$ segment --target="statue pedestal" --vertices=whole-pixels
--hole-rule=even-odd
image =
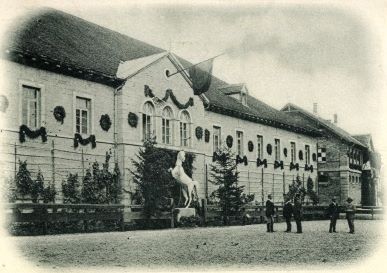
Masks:
[[[175,216],[176,214],[176,218],[177,222],[179,222],[181,217],[187,217],[194,216],[196,215],[196,211],[195,208],[175,208],[174,211]]]

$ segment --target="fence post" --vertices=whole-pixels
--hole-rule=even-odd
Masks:
[[[264,205],[264,171],[262,166],[261,179],[261,195],[262,205]]]
[[[16,143],[15,141],[14,156],[14,161],[15,159],[14,168],[14,179],[16,179],[17,171],[17,148]]]
[[[285,183],[285,172],[283,172],[283,195],[285,195],[285,190],[286,192],[285,186],[286,188]]]
[[[247,177],[248,181],[248,192],[250,195],[250,179],[249,170],[247,171],[248,179]]]
[[[202,204],[202,219],[203,225],[206,225],[207,221],[207,200],[206,198],[201,200]]]
[[[208,165],[206,162],[205,167],[205,198],[208,199]]]
[[[51,158],[52,170],[52,183],[51,183],[54,188],[55,188],[55,160],[54,149],[55,147],[54,140],[52,140]]]
[[[273,202],[275,202],[275,196],[274,198],[275,194],[275,174],[273,170],[273,174],[272,178],[273,176],[272,190],[272,194]]]
[[[85,175],[84,172],[84,158],[83,147],[81,150],[81,156],[82,170],[82,182],[83,180]]]
[[[304,174],[303,172],[302,181],[303,188],[305,188],[304,178]]]
[[[174,228],[174,202],[173,198],[170,198],[171,214],[171,220],[170,227],[173,228]]]

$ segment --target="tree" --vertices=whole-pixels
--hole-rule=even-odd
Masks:
[[[109,193],[109,198],[108,198],[111,203],[116,203],[116,204],[120,203],[121,199],[122,190],[121,177],[120,170],[117,163],[116,163],[113,171],[112,180],[108,193]]]
[[[83,179],[83,183],[81,193],[81,197],[82,203],[98,204],[99,198],[97,188],[97,186],[94,180],[91,172],[88,168],[85,175]],[[96,171],[96,164],[93,164],[93,173],[97,172]]]
[[[72,174],[70,173],[67,178],[67,181],[62,181],[62,191],[64,199],[64,203],[70,203],[74,204],[75,203],[79,203],[81,199],[80,196],[79,183],[77,174]]]
[[[44,188],[42,194],[42,198],[44,203],[55,202],[55,197],[57,193],[55,187],[52,185],[48,185],[48,186]]]
[[[228,216],[237,214],[242,206],[244,204],[245,200],[242,194],[243,192],[244,186],[238,186],[238,180],[239,174],[237,170],[237,164],[234,155],[228,147],[222,147],[215,161],[215,164],[211,164],[211,175],[212,179],[209,181],[219,187],[214,193],[215,197],[218,198],[222,211],[224,224],[228,224]]]
[[[145,216],[149,219],[153,215],[163,209],[163,205],[168,199],[172,197],[172,189],[175,184],[175,182],[171,174],[168,170],[171,166],[172,159],[169,153],[166,152],[161,149],[155,147],[155,141],[151,139],[152,140],[145,140],[144,147],[140,148],[137,156],[137,160],[131,160],[134,166],[134,170],[130,170],[133,176],[133,181],[137,186],[139,192],[143,198],[144,202],[144,207],[143,211]]]
[[[296,194],[300,194],[301,200],[303,200],[306,193],[305,189],[302,185],[302,182],[299,175],[297,175],[295,181],[294,179],[291,185],[289,185],[289,189],[288,193],[286,193],[287,198],[290,200],[294,200]]]
[[[30,189],[31,198],[33,203],[37,203],[40,196],[42,196],[44,189],[44,179],[43,175],[40,170],[39,170],[37,174],[37,179],[32,181],[32,183]]]
[[[313,181],[311,177],[308,177],[307,184],[307,189],[306,193],[310,198],[312,201],[313,205],[315,205],[319,202],[319,198],[317,194],[314,190],[314,185]]]
[[[24,200],[24,196],[30,194],[33,182],[31,175],[27,167],[27,162],[25,161],[19,161],[19,169],[16,175],[16,185],[17,191],[22,197]]]

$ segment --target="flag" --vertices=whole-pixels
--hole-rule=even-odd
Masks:
[[[196,65],[191,66],[188,70],[194,92],[195,95],[199,95],[203,93],[207,92],[211,84],[212,72],[213,62],[214,58],[210,58],[212,59],[207,60]]]
[[[325,163],[326,161],[326,148],[318,148],[317,157],[318,164],[319,163]]]

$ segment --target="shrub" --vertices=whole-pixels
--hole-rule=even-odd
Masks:
[[[74,204],[75,203],[79,203],[81,199],[80,196],[79,184],[78,179],[78,175],[76,174],[72,174],[70,173],[67,178],[67,181],[62,181],[62,194],[63,192],[64,203],[70,203]]]
[[[197,216],[191,216],[187,217],[183,216],[181,217],[179,222],[177,224],[178,227],[194,227],[199,226],[201,222],[201,218],[200,217],[196,215]]]

